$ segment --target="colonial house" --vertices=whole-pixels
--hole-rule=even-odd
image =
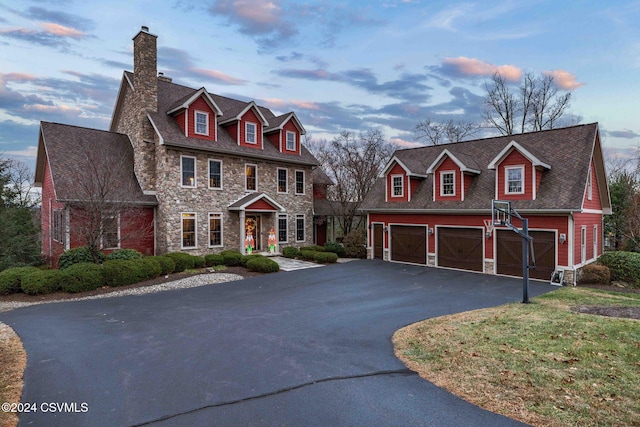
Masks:
[[[144,27],[134,38],[134,70],[123,74],[109,130],[105,131],[51,123],[41,123],[35,182],[42,186],[42,211],[43,253],[53,264],[65,249],[83,244],[77,212],[87,209],[86,199],[96,190],[87,188],[86,181],[99,170],[108,182],[104,188],[119,189],[111,198],[122,202],[122,209],[101,223],[103,249],[131,247],[149,255],[180,251],[198,255],[230,249],[266,251],[271,230],[275,231],[278,246],[312,244],[314,235],[313,207],[314,203],[313,174],[318,162],[300,142],[306,130],[294,112],[278,115],[253,101],[247,102],[210,93],[205,87],[193,88],[177,84],[157,71],[157,37]],[[142,236],[126,240],[144,228],[152,231]]]
[[[562,272],[567,283],[573,283],[580,268],[596,260],[603,248],[603,216],[612,212],[598,126],[594,123],[579,126],[396,151],[362,205],[368,219],[368,257],[384,260],[512,276],[522,276],[522,237],[506,227],[492,225],[492,200],[508,200],[517,212],[528,219],[530,234],[534,239],[535,268],[530,271],[531,278],[549,280],[554,272]],[[513,218],[513,226],[521,227],[521,223]]]

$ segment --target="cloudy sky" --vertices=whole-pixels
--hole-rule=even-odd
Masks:
[[[132,70],[132,38],[143,24],[158,36],[159,70],[179,83],[198,88],[204,86],[211,92],[244,100],[252,99],[280,114],[294,110],[314,139],[331,139],[342,130],[382,129],[387,138],[408,146],[415,144],[414,127],[424,118],[480,120],[485,81],[498,70],[516,85],[524,73],[552,74],[560,89],[573,91],[570,113],[582,117],[582,123],[599,122],[608,156],[630,156],[640,143],[640,121],[637,117],[640,89],[640,1],[566,1],[494,0],[490,1],[384,0],[379,1],[287,0],[113,0],[106,2],[66,0],[0,1],[0,153],[34,164],[39,120],[107,129],[123,70]]]

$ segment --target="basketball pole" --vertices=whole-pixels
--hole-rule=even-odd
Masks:
[[[528,294],[529,288],[529,240],[523,236],[529,236],[528,229],[528,218],[519,218],[522,222],[523,227],[522,232],[522,262],[523,284],[523,299],[522,303],[526,304],[530,303]]]

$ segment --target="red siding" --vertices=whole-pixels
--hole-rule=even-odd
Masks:
[[[387,184],[387,202],[408,202],[409,190],[408,178],[404,169],[397,163],[387,174],[386,178]],[[403,175],[403,197],[392,197],[392,175]]]
[[[593,163],[591,163],[589,172],[591,177],[592,189],[592,197],[590,201],[588,198],[588,188],[586,185],[585,188],[583,207],[585,209],[601,210],[602,209],[600,197],[599,190],[597,183],[597,179]]]
[[[532,174],[533,170],[533,164],[524,156],[521,153],[514,149],[497,167],[498,191],[498,199],[507,200],[532,200],[533,198]],[[524,164],[524,194],[506,194],[505,187],[506,172],[504,167],[511,166],[519,166]]]
[[[214,112],[203,98],[204,97],[199,97],[188,107],[188,120],[189,128],[188,137],[210,140],[216,140],[216,117]],[[195,114],[196,110],[202,112],[208,113],[209,125],[209,135],[200,135],[195,133]]]
[[[602,254],[603,233],[602,220],[603,218],[601,214],[574,214],[574,245],[573,243],[575,258],[574,263],[578,264],[582,263],[581,232],[582,226],[586,227],[586,253],[585,262],[595,259],[598,256]],[[594,255],[594,227],[597,226],[598,234],[598,244],[597,253]]]
[[[474,178],[474,175],[465,174],[464,177],[464,190],[465,198],[467,197],[468,191],[469,188]]]
[[[454,161],[447,156],[434,172],[435,191],[434,193],[436,201],[454,201],[462,199],[462,187],[460,170]],[[455,195],[451,196],[441,196],[441,172],[447,172],[449,171],[454,172],[455,180],[454,178],[455,186]]]
[[[186,115],[184,111],[182,111],[174,116],[174,118],[176,122],[182,131],[184,134],[185,132],[185,119]]]
[[[422,182],[423,180],[422,178],[414,177],[409,177],[410,191],[411,195],[413,195],[416,193],[417,189]]]
[[[280,149],[280,140],[281,132],[277,131],[279,132],[272,132],[266,135],[268,141],[270,141],[279,151]]]
[[[313,198],[316,199],[327,199],[327,185],[314,184],[313,187]]]
[[[227,131],[232,138],[238,143],[238,122],[233,122],[232,124],[226,125],[225,126],[226,131]]]
[[[263,139],[263,127],[261,122],[256,114],[253,109],[248,110],[240,120],[240,138],[239,145],[249,147],[262,149]],[[246,129],[245,124],[248,122],[254,123],[256,126],[256,144],[246,143],[245,133]]]
[[[281,150],[283,153],[294,154],[300,155],[300,134],[298,130],[293,121],[294,120],[289,120],[284,126],[282,130],[282,146]],[[291,151],[286,149],[286,133],[287,131],[295,133],[296,137],[296,143],[295,150]]]
[[[256,210],[259,211],[263,211],[267,210],[269,211],[273,211],[278,210],[264,199],[260,199],[245,208],[246,211]]]
[[[47,157],[45,160],[42,190],[41,224],[42,232],[42,254],[50,265],[56,265],[58,257],[65,251],[64,244],[53,240],[52,232],[53,224],[53,209],[64,209],[65,204],[56,202],[55,190],[48,159]]]

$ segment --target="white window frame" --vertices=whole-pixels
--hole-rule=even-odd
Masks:
[[[276,187],[277,193],[283,194],[287,194],[288,192],[288,169],[284,168],[277,168],[276,177]],[[285,173],[285,190],[283,191],[280,190],[280,171],[284,171]]]
[[[102,228],[100,241],[101,249],[118,249],[121,247],[120,240],[121,238],[120,233],[120,215],[119,213],[113,216],[109,216],[103,219],[101,226]],[[117,242],[116,246],[106,246],[105,241],[105,235],[106,233],[104,229],[104,221],[107,219],[116,219],[116,228]]]
[[[53,215],[52,222],[53,220],[52,229],[52,237],[54,241],[64,244],[66,240],[64,239],[65,235],[64,228],[65,230],[65,215],[63,209],[53,209]]]
[[[446,171],[440,171],[440,197],[456,197],[456,171],[452,170],[448,170]],[[452,193],[445,194],[445,186],[444,179],[445,175],[451,175],[452,179],[452,182],[446,184],[452,186]]]
[[[211,189],[222,190],[223,188],[223,161],[218,159],[210,159],[212,158],[208,159],[208,188]],[[215,187],[211,186],[211,162],[218,162],[220,166],[220,185],[219,187]]]
[[[305,215],[303,214],[297,214],[295,218],[295,239],[297,243],[306,241],[306,222]],[[298,232],[300,229],[298,225],[298,220],[302,218],[302,229],[301,227],[303,239],[302,240],[298,239]]]
[[[505,166],[504,171],[505,188],[504,189],[505,194],[510,195],[521,194],[525,194],[525,165],[518,165],[516,166]],[[510,191],[509,182],[509,170],[520,170],[521,191],[518,192],[514,191]]]
[[[278,214],[278,243],[287,243],[288,241],[288,215],[286,214]],[[280,231],[281,233],[282,229],[280,226],[280,220],[283,219],[285,227],[284,230],[285,239],[284,240],[280,240]]]
[[[391,175],[391,197],[394,197],[399,198],[404,197],[404,175],[400,174],[395,174]],[[400,194],[395,195],[395,190],[396,186],[394,182],[396,178],[400,178]]]
[[[592,200],[593,196],[593,191],[592,178],[591,169],[589,169],[587,184],[587,198],[588,200]]]
[[[306,175],[304,170],[295,170],[294,174],[295,180],[295,188],[294,190],[296,195],[304,195],[305,193]],[[302,192],[298,192],[298,174],[301,173],[302,175]]]
[[[203,111],[195,110],[194,113],[194,133],[198,135],[210,136],[209,135],[209,115],[208,113]],[[200,115],[204,116],[205,120],[204,127],[205,125],[205,131],[203,132],[199,132],[198,129],[198,116]]]
[[[257,123],[249,122],[245,122],[245,143],[252,144],[256,144],[258,143],[257,139],[258,127]],[[254,136],[253,137],[254,141],[249,141],[248,135],[250,134],[249,130],[249,126],[253,126],[253,132],[250,133]]]
[[[193,249],[197,248],[198,244],[198,235],[197,231],[198,229],[197,212],[180,212],[181,228],[181,232],[180,237],[181,245],[181,249]],[[184,225],[185,215],[192,215],[194,222],[194,246],[184,246]]]
[[[287,151],[296,151],[296,132],[286,131],[285,136],[285,140],[286,144],[285,146]],[[291,134],[293,137],[292,142],[292,146],[289,145],[290,142],[289,137]]]
[[[582,226],[581,229],[581,264],[585,262],[586,262],[586,244],[587,230],[586,226]]]
[[[245,191],[250,192],[257,192],[258,190],[258,165],[256,164],[245,163],[244,171],[245,179]],[[248,176],[247,173],[247,167],[248,167],[251,166],[255,168],[255,189],[249,189],[247,185]]]
[[[224,229],[223,212],[210,212],[208,215],[208,244],[209,248],[222,247],[224,246]],[[211,232],[212,234],[211,226],[211,222],[212,218],[217,218],[219,219],[220,223],[220,244],[216,245],[211,245]]]
[[[180,184],[182,188],[196,188],[197,184],[197,158],[193,156],[180,155]],[[193,159],[193,185],[184,185],[184,159]]]
[[[598,255],[598,225],[594,225],[593,230],[593,259],[597,259]]]

